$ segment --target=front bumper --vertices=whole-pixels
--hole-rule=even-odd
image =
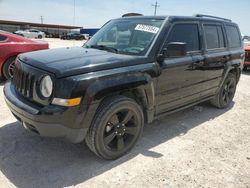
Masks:
[[[57,137],[64,138],[69,141],[74,143],[78,143],[82,141],[85,137],[88,129],[86,128],[82,128],[81,125],[84,113],[79,113],[79,107],[64,107],[53,105],[49,105],[44,107],[30,101],[20,95],[15,89],[13,83],[12,85],[10,81],[5,84],[4,89],[5,100],[7,104],[11,111],[18,120],[23,124],[25,128],[41,136],[50,137]]]

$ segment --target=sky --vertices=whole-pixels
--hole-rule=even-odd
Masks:
[[[137,12],[146,15],[154,15],[154,7],[151,5],[155,3],[155,0],[1,0],[0,1],[0,19],[5,20],[36,22],[41,23],[41,16],[43,16],[43,23],[53,24],[74,25],[86,28],[96,28],[100,27],[110,19],[117,18],[126,13],[131,12]],[[197,13],[206,14],[223,17],[231,19],[239,25],[242,34],[250,35],[250,0],[157,0],[160,5],[157,10],[157,15],[175,15],[190,16]],[[75,18],[74,15],[74,8],[75,6]]]

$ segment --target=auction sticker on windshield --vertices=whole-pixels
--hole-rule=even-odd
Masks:
[[[156,34],[159,30],[159,28],[154,26],[148,25],[138,24],[135,28],[135,30],[144,31],[144,32],[148,32]]]

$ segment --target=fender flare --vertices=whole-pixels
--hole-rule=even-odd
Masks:
[[[82,103],[87,104],[83,110],[85,113],[84,117],[81,123],[84,128],[88,128],[91,124],[95,114],[103,99],[109,95],[107,94],[120,92],[122,91],[134,89],[138,91],[143,102],[143,106],[147,117],[147,121],[150,122],[153,120],[155,103],[155,88],[154,83],[152,77],[148,74],[138,72],[140,73],[134,73],[122,74],[115,76],[117,77],[111,76],[113,77],[102,78],[98,79],[91,84],[87,89]]]
[[[240,77],[242,66],[241,68],[241,63],[231,62],[225,65],[225,67],[226,67],[224,72],[223,74],[223,78],[222,78],[217,91],[218,92],[224,82],[227,77],[230,71],[231,72],[232,70],[236,70],[237,72],[237,76],[236,74],[237,78],[237,82],[238,82]]]

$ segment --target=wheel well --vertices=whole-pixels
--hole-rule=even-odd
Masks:
[[[107,98],[108,98],[119,95],[125,96],[132,99],[136,101],[136,102],[142,108],[145,119],[146,121],[148,117],[147,116],[147,99],[146,94],[144,90],[144,89],[139,88],[135,88],[133,89],[124,90],[120,91],[114,92],[110,94],[109,94],[102,98],[102,101],[106,99]]]
[[[240,77],[241,71],[241,69],[239,68],[233,68],[235,69],[230,69],[232,70],[228,71],[236,76],[237,83],[238,82]]]

